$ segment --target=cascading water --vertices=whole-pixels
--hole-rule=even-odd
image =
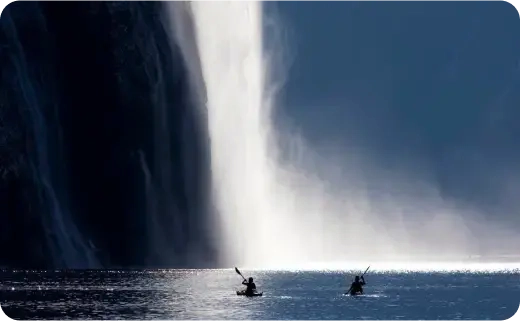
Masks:
[[[211,149],[211,162],[214,201],[219,211],[221,252],[226,265],[239,265],[253,267],[282,267],[337,266],[347,261],[360,263],[360,256],[367,260],[382,260],[460,257],[477,251],[481,243],[474,238],[475,233],[487,241],[504,231],[499,228],[491,230],[487,224],[482,224],[481,213],[476,209],[451,203],[441,198],[431,178],[404,171],[391,172],[374,166],[360,155],[347,149],[339,160],[310,150],[298,135],[286,135],[280,128],[274,129],[273,112],[275,79],[269,77],[273,67],[268,57],[278,55],[282,46],[271,46],[274,52],[266,52],[264,41],[280,43],[277,39],[264,39],[265,13],[260,2],[191,2],[190,6],[194,21],[198,51],[207,94],[207,103]],[[191,55],[184,53],[185,59],[189,60]],[[334,152],[338,153],[338,146],[334,146]]]
[[[215,201],[220,212],[223,248],[226,250],[224,262],[253,265],[260,257],[264,264],[270,261],[279,262],[288,251],[282,249],[289,242],[279,242],[280,238],[287,238],[292,229],[287,229],[288,222],[284,222],[285,215],[281,215],[272,197],[274,179],[268,152],[270,104],[264,99],[264,88],[266,73],[262,47],[262,5],[258,2],[231,2],[227,3],[193,2],[191,6],[197,35],[197,42],[207,93],[207,103],[211,141],[213,182]]]
[[[271,117],[274,98],[269,77],[270,67],[263,45],[263,30],[264,26],[262,4],[258,2],[193,2],[191,6],[197,35],[197,42],[207,93],[207,103],[211,142],[212,159],[213,191],[220,217],[221,239],[224,261],[228,265],[237,264],[256,267],[303,265],[313,262],[334,260],[339,257],[343,259],[358,250],[349,248],[355,240],[374,244],[381,242],[372,253],[388,250],[380,236],[362,237],[368,231],[360,229],[356,219],[369,217],[363,209],[354,208],[338,197],[331,197],[319,179],[295,167],[307,154],[302,154],[302,148],[297,137],[290,137],[291,147],[296,147],[296,158],[286,163],[280,162],[280,155]],[[346,215],[349,209],[354,213]]]

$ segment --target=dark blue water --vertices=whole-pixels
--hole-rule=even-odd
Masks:
[[[348,283],[353,275],[346,271],[324,272],[243,271],[245,276],[254,275],[258,289],[265,292],[263,297],[249,298],[235,295],[235,290],[240,289],[241,278],[232,270],[155,270],[151,271],[33,271],[1,272],[0,302],[5,313],[13,319],[347,319],[490,319],[503,320],[509,318],[518,310],[520,301],[520,280],[518,272],[490,273],[370,273],[366,278],[365,296],[357,297],[342,296]]]

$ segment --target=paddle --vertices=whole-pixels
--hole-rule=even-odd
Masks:
[[[366,274],[370,267],[370,264],[365,271],[361,276],[364,276]]]
[[[246,279],[242,274],[236,266],[235,269],[236,273],[240,275],[244,280],[245,282],[246,280]]]

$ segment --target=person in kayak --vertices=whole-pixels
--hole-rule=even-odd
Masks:
[[[244,280],[242,283],[242,284],[247,286],[245,294],[247,295],[251,295],[255,293],[256,291],[256,286],[254,282],[252,276],[251,278],[250,276],[248,281]]]
[[[356,276],[354,282],[352,282],[350,289],[346,292],[351,295],[363,294],[363,287],[366,283],[363,276],[361,276],[361,278],[358,276]]]

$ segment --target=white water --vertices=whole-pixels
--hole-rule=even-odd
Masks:
[[[437,191],[429,185],[419,186],[414,181],[417,177],[403,177],[396,173],[370,172],[377,180],[386,181],[389,186],[374,197],[364,185],[368,180],[357,172],[370,167],[362,161],[338,163],[312,152],[295,136],[289,137],[289,160],[280,161],[280,151],[275,139],[284,138],[274,131],[271,118],[274,98],[268,77],[270,66],[262,49],[262,8],[259,2],[195,2],[191,3],[197,38],[197,42],[208,99],[207,103],[211,142],[212,171],[215,202],[219,212],[220,238],[225,264],[255,267],[303,266],[325,262],[345,262],[376,258],[380,260],[404,259],[416,256],[447,257],[473,253],[478,243],[474,234],[483,239],[485,227],[477,223],[477,213],[471,209],[457,207],[442,200]],[[338,183],[320,178],[313,174],[325,168]],[[465,215],[475,218],[473,222],[463,219]],[[344,176],[344,169],[351,169],[351,174]],[[337,176],[332,169],[339,169]],[[410,214],[414,221],[407,219]]]
[[[261,2],[193,2],[192,7],[197,35],[197,41],[208,98],[207,102],[211,142],[214,194],[221,220],[221,241],[226,253],[225,262],[235,262],[242,265],[269,258],[278,259],[284,251],[285,242],[279,242],[287,229],[272,197],[274,179],[268,158],[269,112],[271,107],[265,100],[263,96],[266,72],[262,54],[262,23]]]
[[[197,35],[197,43],[207,92],[214,186],[214,194],[220,214],[222,248],[226,249],[224,262],[246,266],[282,266],[288,264],[307,264],[311,262],[334,259],[339,252],[344,261],[347,252],[345,246],[353,241],[341,227],[350,221],[330,216],[343,212],[324,191],[319,179],[307,177],[296,169],[278,162],[278,154],[271,117],[274,99],[269,87],[270,81],[267,77],[269,66],[262,50],[262,13],[261,2],[193,2],[192,6]],[[371,240],[376,241],[376,237],[372,235]]]

